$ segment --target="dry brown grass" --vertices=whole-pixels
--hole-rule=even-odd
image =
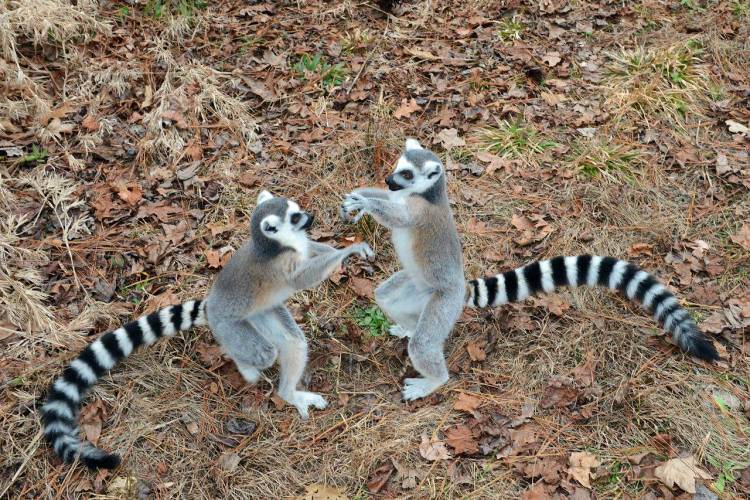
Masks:
[[[599,498],[640,497],[658,491],[658,483],[633,479],[628,457],[649,450],[661,460],[671,453],[662,444],[671,439],[672,453],[691,452],[716,478],[720,467],[735,472],[750,464],[750,424],[745,409],[717,403],[731,398],[747,402],[750,360],[738,350],[747,334],[735,331],[728,344],[728,365],[710,367],[682,357],[648,318],[622,298],[597,291],[561,292],[570,307],[563,317],[554,316],[541,300],[465,317],[457,327],[445,350],[452,370],[451,382],[438,395],[418,404],[404,404],[398,395],[404,376],[411,374],[404,340],[364,336],[351,320],[353,310],[369,304],[346,285],[333,283],[300,294],[291,303],[295,315],[310,339],[310,361],[305,384],[329,398],[328,409],[302,422],[291,408],[278,408],[272,399],[276,372],[255,387],[244,384],[231,363],[205,355],[213,342],[207,329],[192,331],[136,354],[99,382],[88,399],[104,412],[99,446],[123,454],[124,466],[112,473],[94,475],[79,467],[62,466],[39,437],[38,398],[66,363],[97,334],[155,307],[166,292],[178,301],[205,294],[213,273],[200,259],[207,248],[235,247],[245,238],[247,219],[259,186],[298,200],[317,215],[317,231],[344,245],[346,238],[366,238],[379,255],[371,271],[376,282],[398,268],[385,230],[365,219],[356,228],[346,225],[337,216],[342,193],[382,180],[407,135],[429,144],[441,127],[427,121],[448,104],[448,97],[501,89],[483,104],[500,119],[534,130],[536,137],[493,126],[490,136],[508,162],[492,175],[450,171],[449,188],[470,278],[542,257],[589,252],[625,257],[634,244],[651,245],[652,253],[632,259],[657,273],[701,318],[722,306],[704,303],[698,288],[732,298],[750,287],[750,257],[728,238],[750,216],[750,193],[714,174],[714,153],[740,159],[743,145],[730,137],[714,117],[740,116],[737,78],[748,78],[747,42],[730,40],[702,20],[701,51],[688,50],[667,23],[643,44],[628,33],[597,32],[574,42],[611,54],[599,83],[578,78],[573,68],[561,109],[545,106],[530,83],[527,98],[511,100],[504,79],[524,80],[523,68],[486,78],[488,87],[479,90],[462,81],[444,94],[421,72],[429,63],[416,58],[392,58],[407,43],[440,53],[425,40],[446,40],[442,24],[430,21],[445,14],[434,2],[419,2],[397,20],[366,17],[352,1],[311,13],[303,5],[277,6],[272,22],[313,20],[332,24],[346,34],[367,28],[373,38],[362,58],[373,52],[361,79],[377,74],[370,101],[350,112],[311,85],[272,104],[255,102],[239,91],[243,85],[214,58],[208,33],[223,33],[231,16],[210,10],[191,23],[174,17],[160,24],[133,9],[122,30],[144,29],[144,43],[136,49],[137,59],[95,60],[79,35],[90,30],[104,33],[109,7],[35,0],[48,7],[49,23],[31,24],[22,14],[31,2],[7,2],[0,25],[13,28],[2,32],[5,80],[11,92],[1,105],[0,133],[61,105],[59,90],[44,67],[31,72],[35,42],[65,49],[72,102],[85,103],[87,114],[99,117],[99,130],[44,136],[42,125],[31,132],[51,154],[47,166],[8,161],[0,166],[0,497],[131,498],[149,493],[158,498],[286,498],[320,482],[342,489],[351,498],[369,498],[367,479],[383,464],[397,463],[387,495],[414,498],[518,498],[532,483],[517,468],[545,457],[567,459],[571,452],[589,450],[603,461],[594,489]],[[428,463],[418,452],[421,434],[442,438],[447,427],[467,419],[452,407],[459,391],[478,395],[482,412],[518,417],[525,405],[535,408],[531,423],[542,446],[533,454],[497,458],[495,453]],[[154,217],[133,221],[136,206],[103,220],[94,217],[98,197],[111,195],[121,179],[139,183],[146,198],[141,205],[164,199],[180,209],[167,223],[187,222],[195,241],[173,245],[149,261],[155,240],[164,240],[164,227]],[[544,409],[539,405],[552,376],[566,375],[590,355],[597,361],[596,389],[583,405],[590,417],[573,420],[568,409]],[[723,267],[715,276],[696,272],[689,286],[664,259],[673,246],[702,239]],[[475,155],[489,144],[478,139],[489,124],[453,117],[468,146],[447,153],[455,164],[479,162]],[[613,114],[597,126],[594,137],[582,137],[567,121],[555,119],[574,102]],[[304,104],[313,114],[311,130],[323,129],[330,141],[308,143],[295,134],[295,126],[307,132],[298,113],[277,117],[292,105]],[[401,98],[428,89],[438,105],[426,105],[409,120],[392,118]],[[526,44],[545,47],[549,42],[535,29],[539,8],[526,5],[517,12]],[[525,245],[511,216],[540,217],[550,228],[546,235]],[[171,175],[195,163],[185,150],[191,144],[222,144],[206,148],[192,185],[172,183]],[[282,53],[278,46],[263,47],[237,60],[238,69],[251,71],[267,50]],[[91,296],[98,278],[118,285],[113,303]],[[137,155],[118,157],[112,141],[126,134]],[[484,362],[470,362],[466,345],[487,342]],[[659,19],[682,20],[687,15],[649,2]],[[242,461],[231,473],[221,467],[221,456],[236,453]],[[738,483],[727,483],[723,498],[743,498]],[[506,102],[523,109],[523,117],[499,115]],[[8,83],[16,64],[28,78],[23,85]],[[323,50],[323,41],[305,34],[306,51]],[[661,135],[653,142],[639,140],[642,129],[655,128]],[[207,224],[234,224],[230,230],[213,236]],[[499,40],[484,42],[502,54],[513,45]],[[689,147],[696,157],[675,161],[676,151]],[[230,430],[237,421],[255,424],[247,433]],[[466,39],[444,41],[452,50],[463,50]],[[678,85],[668,76],[676,68],[687,77]],[[546,139],[568,148],[533,148]],[[327,129],[328,113],[346,125]],[[715,84],[726,103],[708,96]],[[689,107],[685,116],[673,104],[679,100]],[[100,182],[107,186],[93,195],[87,192]],[[128,126],[143,123],[142,136]],[[260,137],[262,154],[250,147]],[[181,50],[195,49],[188,62]],[[473,230],[482,221],[490,232]]]

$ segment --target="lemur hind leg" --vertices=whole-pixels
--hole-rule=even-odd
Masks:
[[[391,334],[400,338],[412,336],[416,328],[421,313],[430,298],[430,292],[425,288],[420,286],[404,271],[399,271],[377,287],[375,291],[375,299],[378,305],[395,324],[390,329]]]
[[[301,417],[306,420],[309,415],[308,407],[312,406],[318,409],[323,409],[327,406],[327,402],[321,395],[311,392],[296,390],[302,377],[307,361],[307,342],[302,332],[287,309],[283,305],[273,309],[270,313],[266,325],[276,330],[269,334],[269,339],[276,347],[279,353],[280,377],[278,393],[280,397],[290,404],[296,407]]]
[[[249,319],[235,319],[224,321],[217,321],[212,325],[212,329],[218,341],[227,355],[232,359],[247,382],[253,384],[257,383],[261,371],[273,365],[279,353],[277,348],[267,340],[260,329]]]
[[[405,385],[403,391],[403,396],[406,401],[422,398],[433,392],[448,381],[449,375],[443,351],[444,343],[463,310],[463,302],[457,291],[435,291],[422,312],[419,319],[414,335],[409,339],[408,352],[413,365],[422,377],[405,379]]]

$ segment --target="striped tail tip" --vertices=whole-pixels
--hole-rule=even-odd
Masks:
[[[89,444],[90,447],[84,448],[78,459],[87,467],[92,470],[103,469],[115,469],[121,464],[121,458],[116,454],[108,453]]]
[[[701,331],[697,329],[697,326],[693,323],[682,328],[678,335],[675,335],[675,339],[680,348],[687,353],[698,358],[709,362],[718,361],[721,359],[712,341],[704,335]]]

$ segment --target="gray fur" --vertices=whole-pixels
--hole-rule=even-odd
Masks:
[[[403,269],[395,274],[377,288],[375,294],[376,301],[381,308],[396,324],[391,330],[392,335],[409,337],[408,352],[413,365],[422,377],[406,379],[403,395],[406,400],[421,398],[431,393],[448,380],[448,372],[443,353],[444,343],[463,310],[465,293],[462,252],[458,234],[447,198],[444,167],[435,155],[412,142],[399,160],[395,171],[388,180],[391,191],[368,188],[357,189],[347,196],[342,206],[344,213],[356,212],[355,220],[365,213],[370,214],[380,223],[392,230],[392,240]],[[411,172],[412,179],[405,178],[402,173],[407,170]]]
[[[307,344],[304,335],[283,303],[295,292],[313,287],[321,283],[348,257],[356,253],[365,258],[373,254],[368,246],[362,243],[339,249],[309,241],[302,228],[309,214],[303,214],[296,226],[289,221],[290,202],[284,198],[270,198],[266,195],[251,217],[251,238],[239,249],[217,277],[206,300],[206,314],[209,326],[227,355],[233,359],[248,382],[255,383],[263,370],[271,366],[278,360],[280,365],[279,397],[296,407],[303,418],[308,417],[308,406],[324,409],[327,403],[320,395],[297,390],[307,359]],[[275,233],[266,232],[262,226],[269,216],[275,216],[281,225]]]

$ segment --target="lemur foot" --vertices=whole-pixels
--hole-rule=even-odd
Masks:
[[[261,374],[260,370],[254,367],[248,366],[238,366],[237,367],[244,379],[250,384],[255,384],[259,381]]]
[[[303,391],[294,391],[290,397],[281,396],[286,402],[296,407],[302,419],[305,420],[309,418],[308,408],[311,406],[321,410],[326,408],[328,403],[322,396],[316,393]]]
[[[422,398],[430,394],[445,383],[444,381],[419,377],[420,378],[406,378],[404,382],[405,384],[402,394],[405,401],[410,401]]]
[[[408,338],[412,337],[414,332],[406,329],[396,323],[389,328],[389,334],[399,338],[403,338],[407,337]]]

